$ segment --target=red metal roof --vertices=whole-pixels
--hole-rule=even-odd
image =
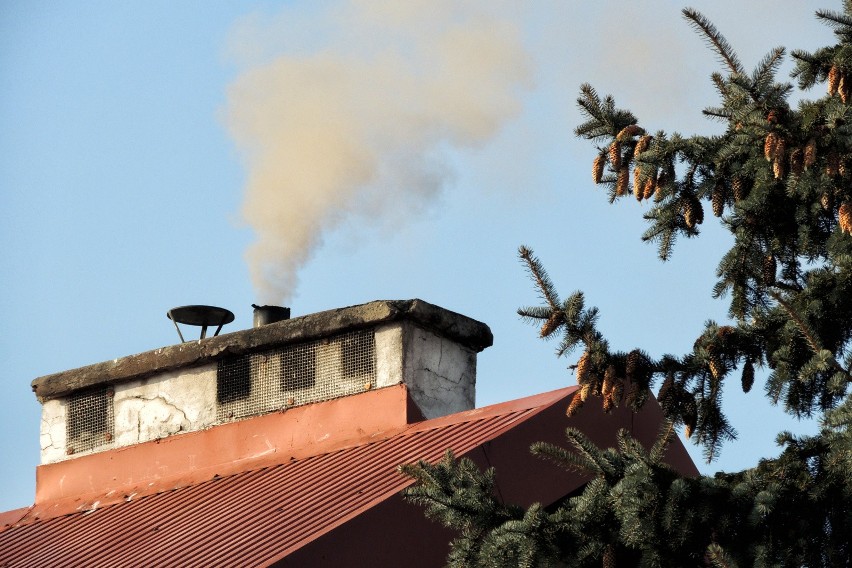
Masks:
[[[0,567],[145,566],[268,566],[380,502],[397,495],[411,481],[397,472],[398,465],[419,459],[438,460],[449,447],[460,456],[503,434],[566,397],[574,389],[563,389],[549,393],[414,424],[397,433],[340,449],[230,475],[81,512],[47,519],[28,518],[0,529]]]

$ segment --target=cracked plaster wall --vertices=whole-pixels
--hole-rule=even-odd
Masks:
[[[116,385],[114,403],[115,429],[115,445],[119,447],[162,438],[178,433],[205,429],[216,422],[216,364],[167,373],[144,379]]]
[[[433,418],[472,409],[475,405],[476,352],[448,339],[407,322],[403,322],[382,327],[376,330],[377,386],[382,387],[405,382],[411,395],[426,418]]]
[[[41,463],[51,463],[66,458],[66,431],[67,403],[62,399],[46,400],[43,404],[40,431]]]
[[[51,463],[86,454],[157,439],[180,433],[203,429],[213,425],[216,420],[216,363],[200,367],[180,370],[143,379],[115,385],[113,402],[114,430],[112,443],[87,452],[69,455],[66,451],[67,398],[46,400],[42,408],[41,433],[41,463]]]

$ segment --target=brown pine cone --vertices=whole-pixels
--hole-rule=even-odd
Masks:
[[[715,380],[719,380],[723,376],[724,372],[724,368],[720,359],[716,356],[711,356],[708,362],[708,367],[711,374]]]
[[[634,192],[634,196],[636,197],[637,201],[641,202],[644,196],[644,188],[643,184],[641,180],[641,170],[639,166],[635,166],[633,174]]]
[[[718,179],[715,184],[713,189],[711,202],[713,213],[716,217],[720,217],[723,213],[726,199],[726,190],[724,182],[720,179]]]
[[[610,146],[608,151],[610,164],[614,170],[618,170],[621,165],[621,144],[617,140],[612,142]]]
[[[828,213],[832,213],[833,209],[834,202],[832,193],[826,190],[821,196],[821,201],[820,199],[822,209]]]
[[[835,151],[830,151],[826,158],[826,175],[833,177],[838,175],[840,167],[840,159],[839,155]]]
[[[743,177],[735,176],[732,181],[732,188],[734,196],[735,201],[738,202],[746,198],[747,196],[747,189],[746,182]]]
[[[781,139],[780,135],[774,131],[770,131],[765,138],[764,147],[764,155],[766,160],[770,162],[774,160],[777,153],[777,147]]]
[[[590,362],[590,354],[586,349],[583,353],[579,359],[576,366],[576,379],[578,384],[583,385],[585,384],[587,375],[589,370]],[[585,395],[583,398],[585,399]]]
[[[657,397],[661,404],[665,402],[674,383],[674,373],[669,372],[666,377],[661,386]]]
[[[804,152],[802,148],[795,148],[790,154],[790,165],[791,173],[795,176],[799,176],[803,173],[804,169]]]
[[[748,393],[751,389],[754,382],[754,369],[752,361],[750,359],[746,359],[743,369],[741,379],[743,392]]]
[[[650,175],[646,180],[644,184],[643,191],[643,198],[647,200],[651,198],[654,195],[656,187],[655,180],[655,175]]]
[[[806,169],[813,165],[816,161],[816,142],[815,138],[811,138],[807,143],[804,149],[804,168]]]
[[[636,145],[634,149],[634,158],[638,158],[640,154],[648,149],[653,138],[653,136],[649,135],[644,135],[638,140]]]
[[[827,91],[829,95],[834,95],[838,90],[839,85],[841,77],[841,73],[840,69],[833,64],[828,73],[827,78]]]
[[[593,176],[593,180],[595,184],[600,184],[603,174],[604,168],[606,161],[606,156],[603,154],[599,154],[593,162],[593,166],[592,170]]]
[[[684,220],[688,228],[692,229],[697,225],[703,223],[703,208],[699,200],[693,196],[688,196],[684,202],[683,207]]]
[[[620,197],[628,193],[629,187],[629,173],[626,169],[622,169],[618,171],[616,186],[616,195]]]
[[[840,230],[852,235],[852,201],[844,201],[841,205],[838,211],[838,219]]]
[[[614,387],[616,382],[615,369],[613,365],[609,365],[605,371],[603,380],[601,388],[601,393],[606,396],[610,395],[612,390]]]
[[[566,415],[570,417],[576,414],[579,408],[583,406],[583,402],[580,395],[580,391],[578,389],[575,393],[571,400],[567,409],[566,410]]]
[[[617,134],[616,138],[619,142],[623,142],[636,135],[641,134],[645,131],[642,128],[635,124],[633,124],[625,127]]]

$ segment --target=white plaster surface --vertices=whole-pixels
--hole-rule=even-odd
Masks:
[[[42,407],[42,414],[40,430],[41,464],[59,462],[66,457],[66,431],[67,405],[65,401],[60,399],[46,400]]]
[[[376,377],[376,387],[380,388],[400,384],[403,380],[403,326],[400,322],[384,326],[375,329]]]
[[[404,350],[403,378],[413,398],[426,418],[433,418],[467,410],[474,409],[475,402],[476,352],[459,344],[406,322],[404,329],[403,352]]]
[[[165,437],[178,433],[203,429],[215,423],[216,415],[216,364],[210,364],[200,367],[180,370],[122,384],[116,385],[114,401],[115,445],[120,447]]]

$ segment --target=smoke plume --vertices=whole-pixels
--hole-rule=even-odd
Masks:
[[[466,2],[463,7],[451,0],[348,2],[304,16],[285,12],[274,18],[250,17],[234,30],[232,50],[251,60],[228,90],[228,125],[244,160],[247,173],[242,215],[257,235],[246,256],[253,282],[262,302],[286,302],[296,290],[298,271],[322,242],[323,235],[345,219],[369,217],[371,223],[379,222],[436,195],[446,183],[448,171],[445,158],[452,149],[481,145],[496,135],[504,123],[519,112],[521,92],[529,77],[529,63],[511,10],[494,1]]]

